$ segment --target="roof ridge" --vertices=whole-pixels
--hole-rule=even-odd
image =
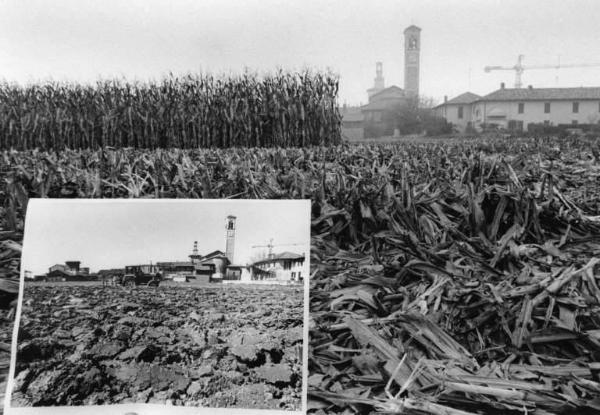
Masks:
[[[372,95],[370,98],[371,99],[376,96],[384,92],[393,88],[400,89],[398,90],[404,91],[404,90],[396,85],[391,85],[389,86],[384,88]]]

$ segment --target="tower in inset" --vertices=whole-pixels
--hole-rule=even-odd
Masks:
[[[371,88],[367,90],[368,96],[369,98],[373,95],[382,90],[385,88],[385,84],[383,75],[382,62],[376,62],[376,76],[374,80],[374,86]]]
[[[421,29],[415,25],[411,25],[404,30],[405,41],[404,50],[405,48],[404,73],[404,89],[408,97],[418,97],[419,93],[420,48],[420,35]]]
[[[230,263],[233,263],[234,255],[235,233],[235,227],[236,217],[232,215],[228,215],[226,219],[226,250],[225,254]]]
[[[188,256],[193,264],[199,263],[202,257],[203,256],[199,254],[198,247],[198,242],[196,241],[194,241],[192,254]]]

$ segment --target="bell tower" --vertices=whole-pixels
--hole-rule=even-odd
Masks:
[[[228,215],[226,219],[226,256],[230,263],[233,263],[234,255],[235,231],[236,217],[232,215]]]
[[[405,55],[404,60],[404,88],[407,96],[414,97],[418,97],[419,93],[420,52],[421,45],[420,42],[420,35],[421,29],[415,25],[411,25],[404,30],[405,41],[404,44]]]
[[[379,92],[385,88],[385,83],[383,75],[383,66],[382,62],[376,62],[376,76],[374,80],[374,86],[371,88],[367,90],[368,96],[368,98],[372,98],[370,97],[378,92]]]

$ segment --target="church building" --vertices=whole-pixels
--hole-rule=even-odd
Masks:
[[[420,63],[420,36],[421,28],[412,25],[404,30],[404,89],[394,85],[386,87],[383,75],[383,62],[376,62],[376,74],[373,87],[367,89],[368,103],[358,108],[347,107],[341,108],[343,133],[348,138],[355,138],[391,136],[400,133],[397,114],[401,108],[408,105],[413,100],[418,100],[419,93]]]

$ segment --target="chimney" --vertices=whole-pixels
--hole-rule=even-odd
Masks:
[[[444,97],[444,102],[445,104],[448,100],[448,96],[446,94]]]
[[[528,89],[532,90],[533,88],[533,86],[532,85],[528,85]]]
[[[505,84],[503,81],[500,85],[501,90],[502,89],[505,89]]]

